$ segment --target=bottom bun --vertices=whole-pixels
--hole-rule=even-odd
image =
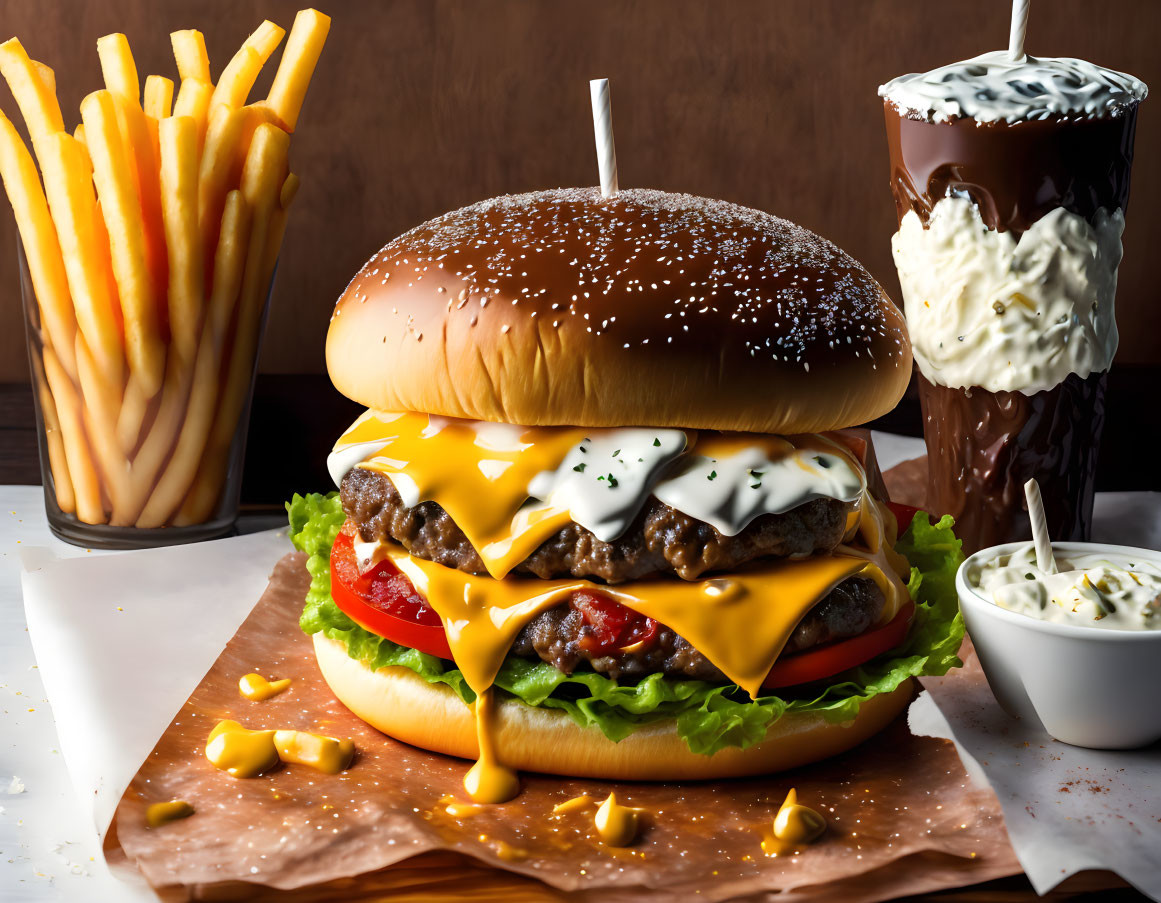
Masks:
[[[513,699],[504,699],[495,709],[496,748],[501,762],[516,769],[590,778],[641,781],[679,781],[765,774],[814,762],[848,750],[877,733],[906,708],[913,692],[910,678],[891,693],[877,695],[861,705],[855,720],[831,724],[818,714],[787,714],[772,724],[764,741],[747,749],[727,748],[709,757],[691,752],[677,733],[673,719],[645,725],[617,743],[609,740],[597,727],[580,727],[560,710],[530,706]],[[312,639],[321,672],[337,698],[361,719],[388,735],[418,747],[473,760],[478,752],[474,717],[468,706],[445,684],[429,684],[409,669],[389,666],[375,672],[348,656],[345,645],[317,632]]]

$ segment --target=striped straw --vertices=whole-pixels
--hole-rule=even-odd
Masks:
[[[1021,61],[1025,56],[1024,44],[1030,9],[1030,0],[1013,0],[1009,47],[1008,54],[1012,61]]]
[[[610,83],[607,78],[590,80],[590,90],[596,146],[602,193],[603,198],[615,197],[619,190],[615,147],[612,123]]]
[[[1024,486],[1036,553],[1038,569],[1046,574],[1056,574],[1058,570],[1054,557],[1041,495],[1036,479],[1029,479]]]

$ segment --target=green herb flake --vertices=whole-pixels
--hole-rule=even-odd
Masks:
[[[574,466],[573,470],[576,472],[581,473],[585,470],[586,464],[582,462],[575,466]]]
[[[655,438],[653,441],[653,446],[656,447],[660,447],[661,443],[659,438]]]
[[[711,481],[715,479],[717,476],[716,470],[710,472],[710,473],[707,477],[707,479]]]

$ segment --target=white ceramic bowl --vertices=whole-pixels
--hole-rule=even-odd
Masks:
[[[1040,724],[1054,738],[1076,746],[1107,749],[1138,748],[1161,740],[1161,630],[1121,630],[1048,622],[1000,607],[968,584],[966,574],[980,559],[1013,552],[1027,543],[1010,543],[980,551],[966,560],[957,573],[956,586],[965,623],[994,696],[1008,714]],[[1161,564],[1161,552],[1097,543],[1063,542],[1052,544],[1055,553],[1125,554]]]

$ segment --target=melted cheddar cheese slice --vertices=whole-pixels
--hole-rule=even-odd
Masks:
[[[764,513],[781,513],[820,496],[855,502],[866,490],[862,467],[847,447],[824,435],[766,436],[667,430],[525,427],[457,420],[422,414],[366,411],[339,440],[329,462],[336,482],[353,466],[386,474],[408,508],[430,500],[442,506],[479,554],[488,574],[499,580],[562,528],[575,520],[607,542],[621,534],[639,513],[650,493],[666,504],[733,537]],[[850,513],[852,528],[861,517],[857,504]],[[867,537],[872,548],[878,547],[874,536]]]
[[[384,553],[411,581],[443,621],[453,659],[477,695],[490,687],[518,632],[539,613],[565,602],[572,591],[583,589],[609,596],[631,609],[659,621],[680,634],[735,683],[754,697],[801,618],[841,581],[861,573],[874,579],[886,593],[882,623],[895,616],[906,594],[895,572],[881,555],[823,555],[802,559],[785,559],[720,577],[690,583],[669,579],[648,580],[614,586],[598,585],[585,580],[545,580],[512,576],[501,580],[469,574],[414,557],[394,544],[383,546]]]

